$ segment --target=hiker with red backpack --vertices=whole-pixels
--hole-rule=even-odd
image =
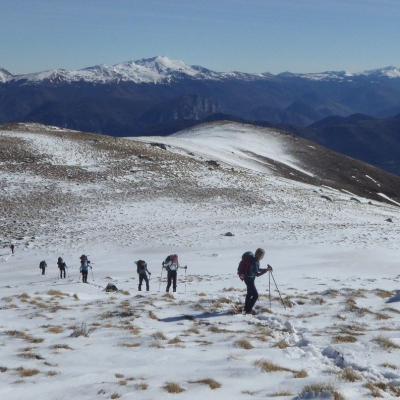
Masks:
[[[173,292],[176,292],[177,284],[177,271],[180,267],[177,254],[172,254],[174,255],[169,255],[162,264],[162,268],[165,268],[167,271],[167,283],[166,292],[169,292],[172,283],[173,288]],[[186,267],[181,267],[185,269],[188,267],[184,266]]]
[[[243,314],[255,314],[253,308],[258,298],[258,294],[257,290],[255,286],[255,278],[260,276],[268,272],[272,271],[272,267],[268,265],[268,268],[264,269],[260,269],[260,262],[263,258],[265,254],[265,250],[258,248],[253,256],[253,252],[247,252],[242,255],[242,259],[239,265],[238,270],[238,274],[240,279],[245,282],[247,288],[247,292],[244,307],[242,311]]]

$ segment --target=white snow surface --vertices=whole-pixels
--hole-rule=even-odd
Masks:
[[[351,195],[328,187],[316,187],[285,179],[266,172],[249,151],[301,169],[273,133],[261,131],[249,134],[247,142],[239,137],[249,133],[245,127],[226,125],[223,130],[216,126],[206,136],[201,127],[164,140],[176,154],[195,151],[194,157],[213,158],[239,169],[239,174],[199,167],[195,171],[179,157],[164,164],[165,175],[156,175],[142,166],[133,175],[119,178],[131,182],[136,189],[148,183],[149,197],[124,198],[90,209],[85,202],[86,215],[63,215],[63,209],[47,211],[67,218],[59,219],[59,235],[44,235],[45,218],[38,226],[34,243],[24,237],[15,241],[17,251],[11,256],[8,246],[0,249],[0,397],[7,400],[128,399],[151,399],[166,398],[194,400],[209,396],[215,399],[326,399],[334,395],[307,392],[299,396],[306,386],[317,384],[331,385],[347,399],[371,398],[365,384],[380,385],[379,393],[386,399],[398,398],[400,379],[399,349],[400,343],[400,305],[398,301],[400,245],[399,208],[383,202],[359,203],[350,200]],[[272,281],[270,307],[267,274],[256,279],[260,297],[256,306],[257,316],[244,316],[239,313],[245,294],[244,284],[237,277],[236,270],[242,254],[261,246],[267,250],[262,266],[273,265],[275,279],[288,307],[284,310]],[[176,197],[156,195],[155,189],[174,181],[189,173],[191,184],[205,195],[216,187],[232,194],[235,190],[249,194],[248,204],[237,202],[233,196],[216,195],[183,200],[179,193],[186,187],[177,187]],[[20,131],[16,136],[43,153],[54,163],[68,162],[60,153],[69,152],[70,141],[57,142]],[[6,201],[26,194],[26,188],[41,184],[38,176],[5,173],[0,176],[1,188],[11,188],[9,196],[2,191],[1,195]],[[165,296],[165,271],[161,274],[161,262],[170,253],[178,253],[183,269],[178,270],[178,291]],[[134,260],[145,259],[151,272],[150,291],[137,292],[138,279]],[[80,282],[79,256],[84,253],[94,262],[88,285]],[[67,280],[58,279],[57,256],[62,256],[68,265]],[[76,196],[78,190],[75,183],[53,181],[51,190],[60,186]],[[346,367],[354,370],[359,380],[350,383],[342,376]],[[86,162],[79,150],[73,148],[68,156],[75,163]],[[165,384],[178,383],[184,391],[167,395]],[[267,361],[282,368],[265,373],[260,366]],[[102,288],[112,282],[122,291],[107,294]],[[102,180],[96,193],[99,199],[109,187]],[[39,262],[44,259],[48,264],[46,276],[40,275]],[[212,390],[203,379],[213,379],[222,386]],[[70,335],[80,329],[88,335],[76,337]],[[329,195],[334,201],[326,202],[320,194]],[[265,201],[252,201],[250,194]],[[384,222],[389,216],[394,220],[391,224]],[[235,236],[223,236],[230,230]]]
[[[141,140],[146,142],[163,143],[185,151],[194,153],[201,157],[205,157],[210,160],[215,160],[226,164],[232,166],[244,168],[264,173],[272,170],[272,165],[268,166],[268,160],[262,160],[260,157],[281,163],[307,175],[314,176],[311,172],[307,171],[301,167],[301,163],[290,153],[285,142],[285,136],[275,130],[267,128],[258,128],[248,125],[230,122],[205,124],[179,132],[173,135],[165,137],[143,137],[135,138],[135,140]]]

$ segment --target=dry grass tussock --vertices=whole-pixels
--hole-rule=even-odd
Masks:
[[[338,335],[333,338],[333,342],[337,344],[342,343],[355,343],[357,340],[357,338],[353,336],[349,335]]]
[[[345,368],[339,375],[339,377],[343,380],[347,382],[353,382],[360,381],[362,378],[362,376],[352,368],[348,367],[349,368]]]
[[[308,375],[307,371],[303,369],[304,370],[302,370],[295,372],[293,377],[299,379],[303,379],[307,377],[308,377]]]
[[[381,364],[382,367],[387,368],[394,370],[397,370],[398,368],[399,367],[395,365],[390,363],[384,362],[386,363]]]
[[[249,341],[245,339],[240,339],[242,340],[238,340],[234,343],[236,347],[238,347],[247,350],[253,349],[254,347]]]
[[[338,392],[332,385],[324,384],[314,384],[305,386],[296,399],[327,399],[340,400],[344,400],[343,395]]]
[[[118,393],[115,392],[111,394],[110,398],[114,400],[114,399],[118,399],[122,396]]]
[[[394,292],[380,289],[377,289],[375,292],[375,294],[379,297],[384,299],[392,297],[394,294]]]
[[[140,390],[143,391],[148,389],[149,385],[146,383],[143,382],[139,383],[134,385],[136,386],[134,386],[136,390]]]
[[[50,333],[56,334],[60,334],[60,333],[64,332],[64,328],[60,326],[52,326],[50,327],[46,330]]]
[[[220,388],[222,385],[218,382],[213,379],[209,378],[204,378],[206,379],[202,379],[194,381],[192,381],[188,382],[194,384],[199,384],[208,385],[210,389],[214,390]]]
[[[164,385],[163,389],[169,393],[173,393],[176,394],[181,393],[185,391],[178,383],[170,382],[168,382]]]
[[[296,371],[278,365],[266,360],[259,360],[255,362],[255,365],[260,368],[263,372],[267,373],[278,372],[290,372],[295,373]]]
[[[158,331],[151,335],[152,337],[153,338],[157,340],[165,340],[168,338],[160,331]]]
[[[21,331],[13,330],[8,330],[10,331],[5,331],[5,333],[6,335],[14,338],[19,339],[25,340],[31,343],[38,344],[36,343],[41,343],[45,340],[41,338],[35,338],[31,335],[25,332]]]
[[[372,397],[385,397],[382,395],[382,391],[386,393],[394,396],[398,398],[400,397],[400,389],[399,387],[392,384],[387,383],[383,382],[378,382],[374,381],[376,382],[368,382],[363,386],[369,390]]]
[[[290,347],[288,343],[287,343],[284,339],[280,341],[273,345],[273,347],[275,347],[283,350],[284,349],[288,348],[289,347]]]
[[[293,396],[293,394],[291,392],[287,391],[283,391],[279,392],[276,392],[268,395],[271,397],[286,397]]]
[[[16,369],[17,372],[20,377],[31,377],[36,375],[40,373],[40,371],[36,369],[26,369],[22,367],[20,367]]]
[[[50,348],[54,350],[73,350],[69,345],[65,344],[54,344],[56,345],[52,345]]]
[[[79,325],[73,327],[73,330],[71,334],[70,333],[70,337],[78,337],[82,336],[87,337],[89,336],[89,332],[86,323],[82,323],[79,327]]]
[[[379,336],[373,340],[376,343],[383,349],[388,351],[400,349],[400,346],[398,345],[390,339],[383,336]]]
[[[47,295],[55,297],[59,297],[60,298],[65,297],[69,297],[69,294],[56,290],[49,290],[47,293]]]

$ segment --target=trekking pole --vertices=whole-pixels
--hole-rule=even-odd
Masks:
[[[92,278],[93,281],[95,281],[94,277],[93,268],[91,268]]]
[[[280,297],[281,302],[285,309],[286,311],[286,307],[281,295],[281,294],[274,278],[272,271],[270,272],[275,285],[276,289],[277,290]]]
[[[271,272],[270,270],[268,275],[269,277],[269,296],[270,310],[272,310],[271,295]]]
[[[162,279],[163,269],[164,267],[162,266],[160,278],[159,287],[158,292],[162,291],[161,290]]]
[[[187,272],[186,274],[187,270],[187,266],[185,266],[185,293],[186,295],[187,287]]]

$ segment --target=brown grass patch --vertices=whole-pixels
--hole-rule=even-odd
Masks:
[[[199,384],[208,385],[210,389],[214,390],[220,388],[222,385],[218,382],[213,379],[209,378],[205,378],[207,379],[203,379],[194,381],[189,381],[189,383],[195,384]]]
[[[294,395],[290,392],[286,391],[282,391],[280,392],[276,392],[269,395],[271,397],[287,397],[292,396]]]
[[[304,387],[302,391],[299,393],[298,397],[306,399],[308,398],[312,399],[317,398],[333,398],[333,400],[344,400],[344,398],[333,386],[326,384],[311,384],[313,385],[308,385]]]
[[[388,351],[400,349],[400,346],[398,345],[390,339],[383,336],[379,336],[372,341],[376,343],[381,347],[381,348]]]
[[[337,344],[340,343],[355,343],[357,340],[357,338],[353,336],[349,335],[338,335],[333,338],[333,342]]]
[[[238,340],[234,343],[236,347],[238,347],[247,350],[253,349],[254,347],[249,341],[245,339],[240,339],[242,340]]]
[[[57,297],[69,297],[69,294],[56,290],[49,290],[47,293],[47,295]]]
[[[40,373],[40,371],[36,369],[26,369],[22,367],[20,367],[15,370],[17,371],[19,376],[22,377],[29,377],[34,376]]]
[[[353,369],[349,367],[347,368],[345,368],[339,375],[342,380],[349,382],[353,382],[360,381],[362,378],[360,374]]]
[[[288,343],[284,340],[284,339],[280,341],[273,345],[273,347],[275,347],[281,349],[285,349],[289,347],[290,347]]]
[[[164,385],[163,389],[169,393],[173,393],[176,394],[181,393],[185,391],[178,383],[168,382]]]
[[[283,367],[266,360],[258,360],[260,361],[256,361],[255,365],[260,368],[263,372],[267,373],[278,372],[292,372],[292,373],[296,372],[296,371]]]
[[[148,385],[148,384],[143,382],[141,383],[135,384],[135,386],[134,386],[136,390],[143,390],[141,391],[147,390],[149,386]]]
[[[385,290],[379,289],[378,288],[375,292],[375,294],[379,297],[384,299],[392,297],[394,294],[393,292]]]
[[[56,334],[60,334],[60,333],[64,332],[64,328],[60,326],[52,326],[50,327],[46,330],[50,333]]]
[[[50,348],[54,350],[73,350],[69,345],[65,344],[54,344],[56,345],[52,345]]]
[[[303,370],[298,371],[294,373],[293,377],[298,379],[302,379],[308,377],[308,375],[307,371],[303,369]]]
[[[160,331],[158,331],[151,335],[152,337],[153,338],[157,340],[165,340],[168,338]]]
[[[150,310],[148,314],[150,319],[156,320],[160,320],[159,319],[156,314],[152,311]]]
[[[390,363],[384,362],[386,363],[381,364],[382,367],[391,369],[396,370],[399,368],[395,365]]]
[[[168,341],[168,344],[175,345],[173,344],[178,344],[182,343],[182,341],[178,336]]]
[[[141,344],[139,343],[123,343],[119,346],[129,348],[135,348],[140,347]]]
[[[114,400],[117,399],[118,399],[122,396],[118,393],[115,392],[111,394],[110,398]]]

